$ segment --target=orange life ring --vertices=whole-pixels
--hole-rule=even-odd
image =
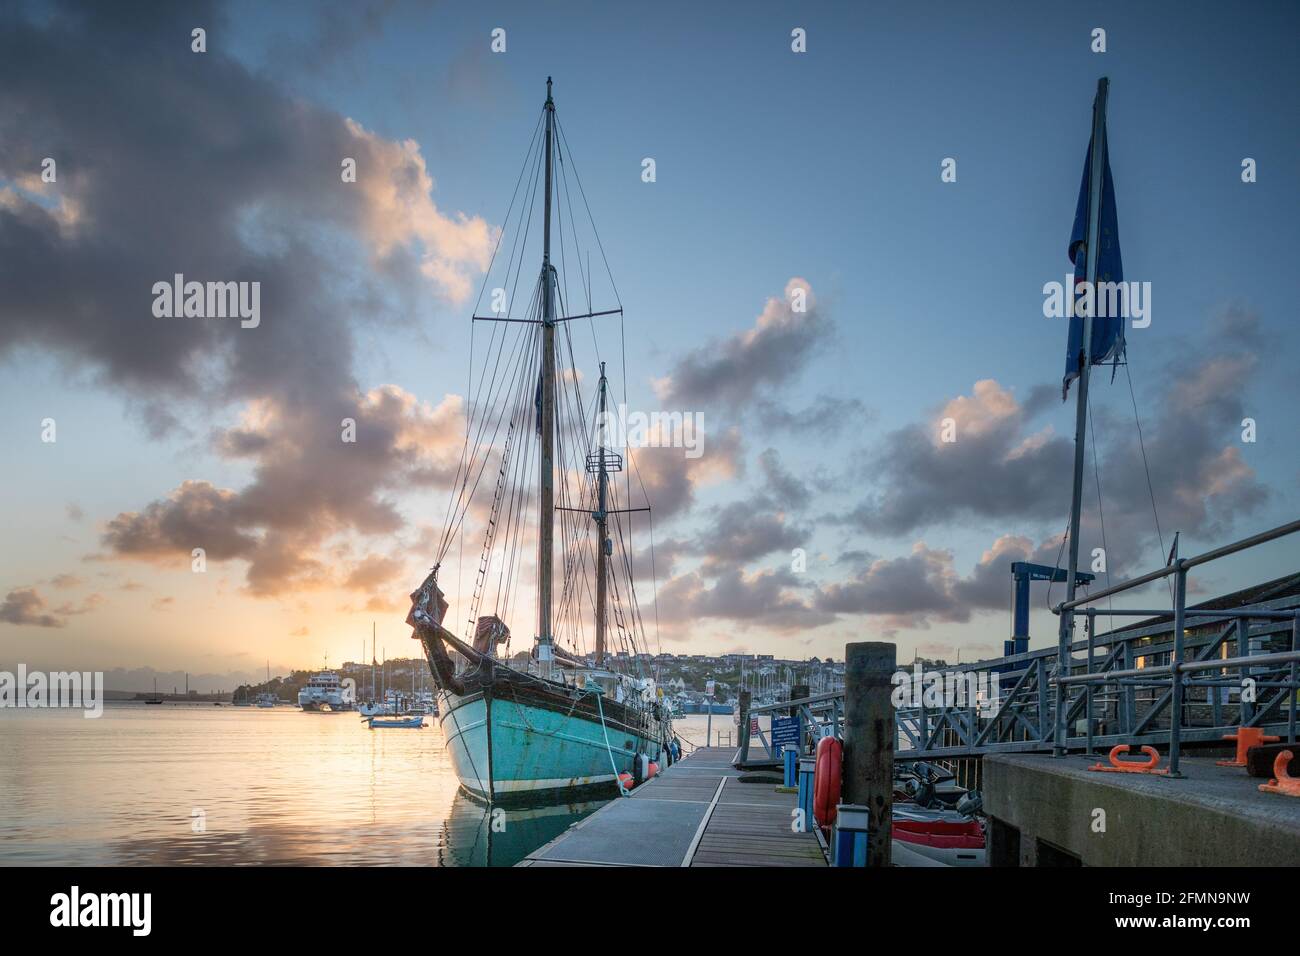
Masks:
[[[816,823],[824,829],[828,829],[834,822],[841,794],[842,752],[842,743],[837,737],[823,737],[818,743],[816,750],[814,781],[814,815]]]

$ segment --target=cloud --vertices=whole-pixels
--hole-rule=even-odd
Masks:
[[[670,407],[693,410],[713,408],[733,410],[752,403],[765,390],[786,383],[795,377],[830,337],[834,325],[819,312],[810,284],[796,277],[788,280],[783,298],[769,298],[753,327],[721,341],[708,343],[686,354],[673,367],[668,376],[656,383],[656,394]],[[794,312],[793,303],[797,289],[805,295],[806,311]]]
[[[709,508],[701,517],[691,523],[700,529],[690,538],[673,538],[659,544],[656,556],[667,555],[665,567],[669,572],[676,558],[686,555],[702,556],[701,570],[706,577],[712,577],[728,569],[739,569],[776,552],[788,554],[795,548],[806,545],[812,533],[812,524],[792,520],[791,513],[805,509],[810,494],[806,485],[783,467],[779,452],[769,447],[758,457],[763,483],[749,496]]]
[[[434,281],[456,303],[464,302],[471,293],[471,274],[487,270],[497,233],[481,218],[460,213],[447,217],[433,201],[434,184],[418,145],[414,140],[394,142],[377,137],[350,118],[344,124],[353,138],[351,155],[359,152],[357,187],[362,200],[358,204],[360,225],[379,261],[416,242],[421,249],[420,273]]]
[[[46,602],[34,588],[25,587],[10,590],[0,608],[0,622],[12,624],[51,628],[63,627],[65,622],[52,614],[46,613]]]
[[[774,448],[766,448],[758,458],[764,481],[763,500],[766,505],[795,511],[802,510],[810,504],[812,494],[807,484],[785,468],[779,451]]]
[[[174,397],[212,390],[237,399],[252,391],[289,391],[321,375],[337,380],[346,374],[353,334],[370,312],[348,308],[348,296],[392,304],[391,288],[433,289],[456,301],[487,262],[495,232],[479,217],[443,213],[433,200],[433,179],[415,142],[384,140],[337,113],[303,102],[213,47],[201,58],[188,50],[191,23],[204,21],[215,38],[225,19],[222,7],[142,4],[107,9],[90,5],[37,26],[10,9],[0,30],[0,180],[29,176],[46,154],[60,160],[59,177],[50,194],[80,210],[75,231],[64,228],[50,204],[12,187],[0,209],[0,258],[8,267],[0,333],[0,353],[26,342],[90,363],[109,381],[144,394],[161,388]],[[151,312],[151,285],[178,272],[203,280],[256,280],[262,282],[262,326],[250,331],[228,322],[156,319]],[[361,269],[355,256],[339,254],[339,243],[357,245],[384,269],[380,276]],[[357,183],[341,182],[341,158],[357,159]],[[77,284],[59,281],[55,271],[79,276]]]
[[[952,551],[930,547],[923,541],[915,542],[909,555],[892,558],[864,557],[859,571],[851,580],[830,584],[819,591],[815,603],[819,609],[836,614],[866,615],[880,618],[887,633],[906,628],[927,628],[932,622],[965,623],[975,611],[1007,609],[1011,584],[1010,564],[1019,560],[1054,565],[1061,539],[1048,539],[1035,548],[1028,538],[1003,534],[986,550],[970,573],[964,577],[957,572]]]
[[[272,55],[269,59],[272,68],[286,75],[303,71],[318,73],[345,59],[362,44],[382,34],[386,20],[398,5],[398,0],[352,0],[345,6],[311,5],[305,10],[295,10],[293,20],[295,30],[291,33],[277,33],[272,38]]]
[[[807,585],[785,569],[767,570],[748,576],[732,567],[720,573],[711,587],[699,572],[691,572],[672,579],[660,589],[658,600],[661,622],[670,625],[685,625],[704,619],[725,619],[744,627],[757,627],[784,633],[819,627],[836,620],[834,614],[812,606],[793,591]],[[686,628],[679,626],[670,630],[669,634],[685,634]]]
[[[807,542],[810,531],[787,521],[785,513],[756,510],[751,500],[740,500],[718,507],[712,511],[710,520],[695,539],[695,551],[704,554],[706,571],[733,566],[743,566],[777,551],[786,553]]]
[[[406,525],[390,495],[415,487],[447,488],[452,480],[463,435],[462,401],[450,395],[435,407],[394,386],[385,386],[360,394],[335,396],[333,412],[267,400],[251,405],[239,425],[214,433],[213,446],[226,457],[253,459],[254,479],[241,490],[220,489],[205,481],[187,480],[166,498],[149,503],[141,512],[123,512],[108,522],[101,542],[117,557],[167,562],[188,557],[193,548],[203,547],[209,560],[248,560],[247,582],[250,592],[262,596],[329,585],[341,576],[345,587],[359,587],[361,581],[374,580],[381,568],[373,562],[351,570],[331,569],[322,558],[323,542],[339,532],[392,535]],[[343,441],[342,419],[355,421],[354,441]]]
[[[183,482],[166,500],[152,502],[141,512],[121,513],[109,520],[102,536],[102,543],[118,555],[147,559],[172,558],[179,554],[190,555],[193,548],[203,548],[208,557],[218,560],[252,556],[258,543],[254,537],[237,529],[238,496],[234,491],[216,488],[207,481],[192,480]]]
[[[849,514],[849,523],[861,530],[896,535],[962,517],[1044,520],[1060,516],[1068,507],[1069,476],[1073,466],[1072,442],[1046,432],[1028,434],[1028,416],[1009,391],[992,379],[976,382],[971,394],[953,398],[927,424],[910,424],[888,434],[880,447],[869,455],[873,470],[879,477],[879,487]],[[946,417],[955,420],[955,442],[942,442],[941,424]]]
[[[877,483],[849,514],[847,523],[861,531],[900,535],[959,520],[992,519],[1031,528],[1066,522],[1073,465],[1073,441],[1032,424],[1048,386],[1035,387],[1023,403],[996,380],[977,381],[970,394],[953,397],[928,422],[909,424],[891,433],[868,455]],[[1214,350],[1191,347],[1172,358],[1149,391],[1157,392],[1141,404],[1145,451],[1162,527],[1208,536],[1222,536],[1239,517],[1253,513],[1269,496],[1241,450],[1240,423],[1246,412],[1242,393],[1259,361],[1246,347],[1258,340],[1257,318],[1235,310],[1217,319]],[[1131,421],[1113,421],[1094,406],[1097,463],[1101,484],[1111,573],[1154,559],[1152,509],[1139,436]],[[1085,552],[1102,543],[1091,454],[1081,545]],[[943,443],[939,428],[946,417],[954,421],[956,441]]]
[[[630,455],[635,464],[631,485],[638,495],[643,483],[647,498],[653,508],[656,521],[663,521],[688,512],[694,503],[698,489],[716,483],[733,480],[744,474],[744,460],[741,433],[736,427],[719,434],[706,433],[700,457],[692,459],[685,456],[684,449],[667,447],[649,447],[634,449]]]
[[[811,404],[801,409],[792,409],[788,403],[759,398],[756,403],[760,422],[766,429],[787,432],[797,435],[814,435],[825,438],[832,437],[846,430],[850,431],[873,423],[879,418],[878,413],[856,398],[842,398],[824,394],[817,396]]]
[[[347,117],[296,98],[267,73],[253,73],[221,50],[226,7],[204,3],[65,7],[35,22],[10,6],[0,17],[0,257],[6,276],[0,310],[0,358],[23,346],[43,349],[111,386],[153,437],[184,431],[184,421],[225,408],[243,409],[244,420],[213,438],[219,455],[252,460],[253,481],[231,489],[196,476],[153,501],[110,518],[102,538],[114,556],[159,561],[204,546],[209,558],[249,560],[248,585],[259,595],[323,583],[335,574],[313,551],[333,533],[392,533],[404,523],[391,498],[400,489],[437,487],[455,467],[442,430],[461,427],[458,399],[431,408],[398,388],[364,389],[352,371],[356,342],[375,323],[408,322],[413,303],[432,294],[460,302],[488,262],[497,231],[480,217],[442,209],[433,177],[418,143],[386,139]],[[152,315],[152,286],[178,273],[200,281],[257,281],[261,289],[261,324],[253,330],[219,319],[158,319]],[[196,22],[208,26],[210,48],[202,57],[189,52],[189,31]],[[58,160],[58,182],[44,185],[33,174],[47,154]],[[357,443],[339,441],[344,418],[357,420]],[[357,160],[357,182],[341,181],[342,158]],[[373,7],[364,29],[376,29],[384,11]]]
[[[405,561],[376,554],[370,554],[355,566],[344,582],[344,586],[351,589],[365,591],[376,589],[391,582],[401,574],[405,567]]]

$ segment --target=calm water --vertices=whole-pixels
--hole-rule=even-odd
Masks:
[[[356,714],[307,714],[290,707],[266,709],[186,704],[108,704],[100,719],[85,719],[80,712],[0,710],[0,865],[33,864],[117,865],[241,864],[510,866],[600,806],[600,802],[506,811],[503,831],[493,832],[488,811],[460,791],[435,717],[421,730],[367,730]],[[677,723],[683,736],[702,745],[706,717],[691,716]],[[734,730],[731,717],[714,715],[713,731]]]

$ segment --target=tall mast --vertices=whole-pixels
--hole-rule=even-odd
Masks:
[[[542,371],[538,584],[538,653],[539,671],[542,677],[550,677],[553,656],[552,605],[553,526],[554,512],[555,339],[554,272],[550,261],[554,118],[554,105],[551,93],[552,80],[548,76],[545,108],[545,168],[542,321]]]
[[[1095,99],[1091,142],[1088,217],[1085,249],[1075,253],[1085,255],[1085,281],[1093,291],[1092,306],[1084,314],[1077,396],[1074,468],[1071,512],[1068,535],[1069,552],[1066,603],[1073,602],[1076,594],[1087,419],[1093,319],[1097,304],[1095,291],[1099,250],[1100,218],[1103,187],[1108,79],[1102,76],[1099,80]],[[1059,681],[1068,674],[1073,633],[1073,609],[1060,613],[1056,701],[1055,755],[1064,755],[1067,732],[1065,706],[1066,686]]]
[[[607,567],[609,547],[607,532],[607,502],[608,472],[606,464],[605,432],[607,383],[605,373],[605,364],[602,360],[599,384],[598,438],[597,509],[594,515],[598,531],[595,644],[595,667],[603,667],[606,650],[606,611]]]

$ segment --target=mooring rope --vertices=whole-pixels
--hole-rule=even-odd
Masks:
[[[608,755],[610,759],[615,781],[618,787],[621,796],[628,796],[628,792],[625,788],[619,774],[612,752],[612,747],[609,742],[608,733],[603,712],[603,706],[601,700],[602,695],[599,693],[595,693]]]

